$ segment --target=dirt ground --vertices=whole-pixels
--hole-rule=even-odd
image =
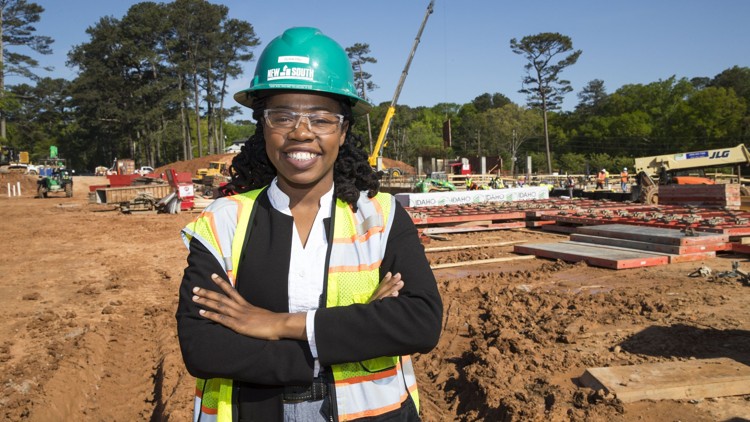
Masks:
[[[715,272],[728,271],[735,260],[748,271],[747,256],[725,255],[708,261],[639,269],[616,271],[541,259],[524,260],[435,270],[445,306],[444,329],[438,348],[428,354],[415,356],[424,421],[750,421],[750,395],[691,401],[646,401],[624,404],[610,396],[578,386],[577,381],[587,367],[593,367],[727,357],[750,365],[750,290],[735,279],[692,278],[687,275],[703,264]],[[194,381],[184,369],[178,347],[174,318],[178,287],[187,256],[178,231],[197,214],[121,214],[107,206],[87,204],[87,185],[102,184],[105,178],[75,177],[75,197],[34,198],[35,179],[22,178],[22,198],[7,198],[8,176],[0,180],[0,216],[7,230],[0,252],[0,307],[4,319],[0,327],[0,419],[11,421],[190,421]],[[517,241],[557,241],[562,236],[525,230],[508,230],[450,236],[448,241],[431,241],[426,248]],[[427,253],[433,264],[511,256],[512,245]]]

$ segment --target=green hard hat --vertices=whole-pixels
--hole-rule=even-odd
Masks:
[[[297,27],[288,29],[269,43],[260,55],[250,87],[235,94],[234,98],[238,103],[251,108],[254,99],[264,92],[274,90],[297,90],[323,92],[342,96],[349,100],[354,115],[363,115],[369,112],[371,105],[358,96],[354,81],[354,77],[351,63],[345,50],[335,41],[322,33],[319,29],[307,27]]]

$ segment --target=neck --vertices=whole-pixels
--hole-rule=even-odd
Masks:
[[[331,180],[318,182],[314,186],[300,185],[296,185],[280,179],[278,181],[278,186],[289,198],[289,207],[293,210],[298,206],[319,208],[320,200],[332,187],[333,183],[332,177]]]

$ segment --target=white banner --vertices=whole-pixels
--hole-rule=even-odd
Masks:
[[[499,189],[464,191],[434,192],[428,193],[400,193],[395,195],[396,200],[404,207],[418,207],[484,203],[547,199],[549,198],[549,190],[547,187],[531,186],[529,187]]]

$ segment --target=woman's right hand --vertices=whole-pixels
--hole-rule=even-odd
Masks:
[[[388,297],[397,297],[400,289],[404,286],[400,273],[393,275],[389,272],[388,272],[381,281],[378,287],[369,299],[368,303],[372,302],[376,300],[381,300]]]

